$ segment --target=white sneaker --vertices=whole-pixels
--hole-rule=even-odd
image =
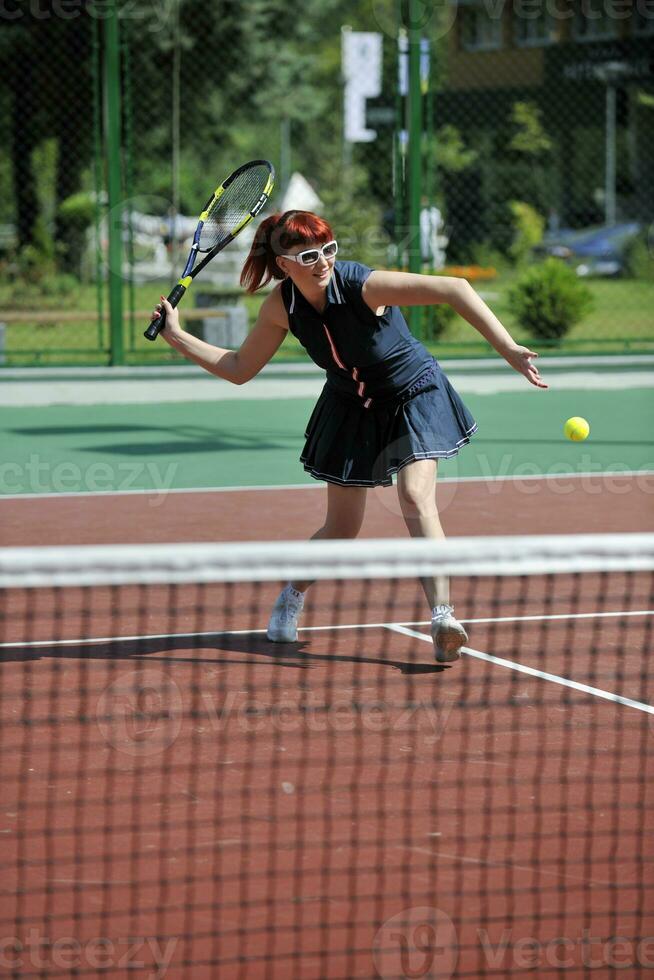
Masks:
[[[304,605],[304,595],[296,590],[289,584],[280,594],[274,605],[267,630],[267,637],[269,641],[286,643],[295,642],[297,638],[297,624]]]
[[[455,661],[460,657],[460,649],[468,640],[467,633],[461,624],[455,619],[453,607],[447,604],[442,604],[435,607],[432,613],[431,631],[435,653],[435,658],[439,663]]]

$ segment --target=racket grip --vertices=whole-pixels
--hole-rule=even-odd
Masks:
[[[164,329],[166,320],[166,312],[162,309],[161,313],[153,319],[144,333],[144,337],[150,341],[154,341],[160,332]],[[173,308],[177,306],[186,291],[186,287],[178,283],[169,294],[168,301]]]

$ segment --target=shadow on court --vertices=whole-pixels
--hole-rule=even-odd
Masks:
[[[110,443],[75,447],[77,451],[89,453],[107,453],[130,456],[189,453],[194,454],[253,449],[284,449],[295,444],[287,433],[260,427],[252,435],[202,426],[161,426],[130,424],[94,424],[88,425],[51,427],[47,429],[48,436],[57,435],[61,436],[76,435],[87,438],[93,435],[141,433],[146,436],[152,434],[152,438],[148,441]],[[7,430],[18,436],[43,435],[43,430],[31,427],[19,427]],[[161,435],[161,439],[156,438],[157,433]]]
[[[22,643],[5,647],[0,651],[0,662],[23,662],[66,659],[93,661],[132,662],[140,660],[187,666],[191,669],[194,665],[235,667],[245,665],[258,668],[268,666],[298,670],[338,663],[386,667],[404,674],[440,673],[450,667],[433,663],[390,659],[386,657],[360,655],[353,653],[313,653],[309,651],[310,642],[305,640],[287,644],[271,643],[260,633],[217,634],[201,635],[191,634],[160,638],[133,638],[109,640],[90,644],[73,640],[50,646],[32,647]],[[326,630],[321,633],[321,645],[330,644],[330,632]],[[340,649],[345,645],[340,630],[336,638]],[[243,659],[230,654],[245,654],[262,659]],[[374,639],[368,642],[372,650],[378,644]],[[357,637],[353,642],[360,643]]]

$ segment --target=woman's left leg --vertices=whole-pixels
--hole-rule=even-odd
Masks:
[[[435,494],[435,486],[438,461],[434,459],[418,460],[408,464],[397,473],[397,488],[399,501],[405,523],[411,536],[441,539],[445,537],[438,513]],[[420,579],[431,609],[438,605],[449,603],[449,581],[446,575]]]
[[[397,480],[398,496],[404,519],[411,536],[442,539],[444,535],[436,504],[435,488],[437,465],[436,460],[416,460],[399,471]],[[442,663],[450,662],[459,658],[461,647],[469,640],[463,627],[455,618],[450,601],[448,576],[436,576],[420,579],[429,604],[432,616],[431,630],[436,660]]]

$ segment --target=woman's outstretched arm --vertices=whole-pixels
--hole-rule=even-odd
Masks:
[[[374,311],[382,306],[405,306],[447,304],[475,328],[510,365],[536,387],[547,388],[533,362],[538,354],[515,342],[504,326],[466,280],[461,278],[386,271],[373,271],[364,284],[362,295],[368,306]]]

